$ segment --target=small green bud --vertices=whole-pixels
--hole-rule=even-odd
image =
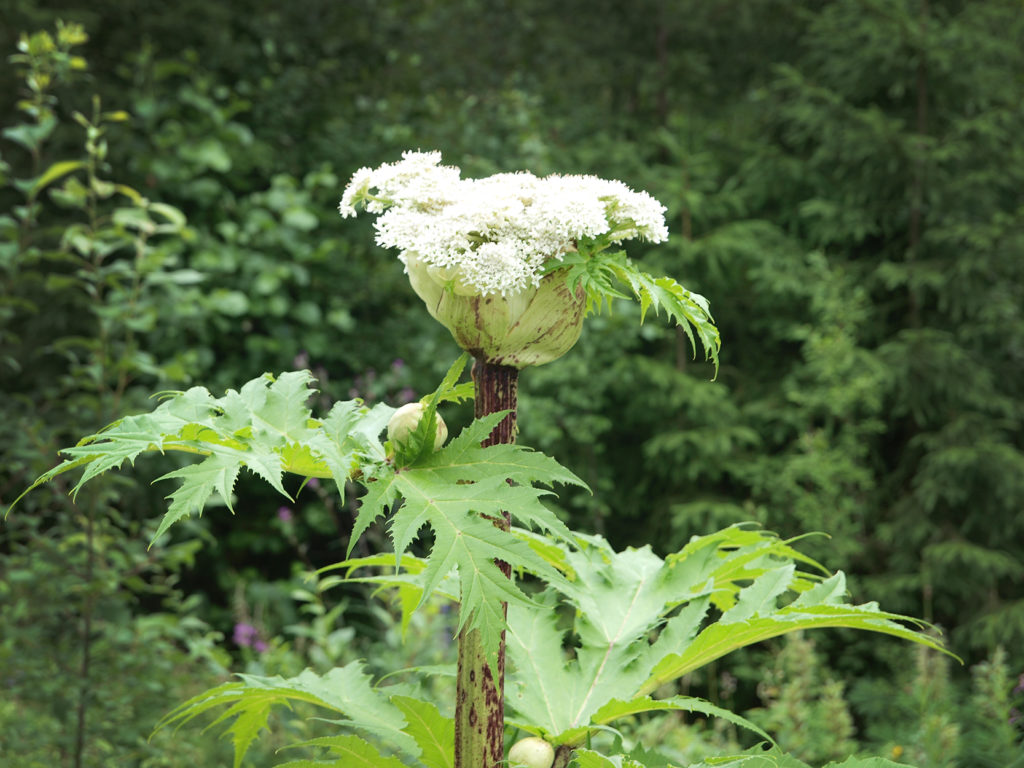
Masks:
[[[538,737],[527,737],[513,745],[509,753],[509,760],[510,768],[551,768],[555,755],[552,745]]]
[[[409,439],[409,435],[415,430],[424,415],[425,407],[422,402],[414,402],[402,406],[395,411],[388,423],[387,428],[388,439],[394,444],[404,443]],[[434,445],[434,451],[439,450],[447,439],[448,431],[445,423],[439,414],[435,412],[436,430]]]

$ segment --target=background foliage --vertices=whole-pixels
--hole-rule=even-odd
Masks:
[[[783,746],[809,762],[835,759],[820,746],[838,738],[923,766],[1009,764],[1019,750],[1020,731],[1010,722],[1024,662],[1024,219],[1024,51],[1024,19],[1016,2],[935,0],[538,2],[351,2],[126,4],[112,0],[47,3],[6,0],[0,50],[18,55],[18,32],[51,31],[0,69],[3,139],[0,143],[0,500],[5,505],[55,460],[56,450],[125,412],[149,410],[148,393],[202,382],[215,393],[269,371],[309,368],[319,377],[324,404],[352,396],[399,405],[431,388],[457,352],[442,328],[427,320],[394,259],[374,246],[368,226],[335,215],[340,189],[353,169],[394,159],[405,148],[439,149],[470,176],[520,168],[619,177],[667,204],[674,238],[637,256],[709,297],[725,343],[717,382],[673,330],[637,322],[628,307],[590,320],[578,347],[559,364],[527,372],[521,391],[521,441],[556,456],[596,491],[561,495],[570,523],[605,535],[617,547],[654,541],[665,554],[696,534],[747,519],[789,536],[817,530],[831,535],[806,541],[812,555],[849,573],[854,596],[936,622],[968,665],[950,670],[934,657],[839,634],[736,659],[692,685],[738,711],[759,707]],[[355,516],[319,487],[307,488],[292,507],[240,484],[235,516],[209,514],[148,552],[142,546],[164,501],[148,485],[110,479],[70,501],[59,489],[36,491],[1,528],[0,755],[17,754],[26,765],[208,765],[210,758],[163,753],[143,740],[167,703],[233,668],[274,675],[356,659],[361,636],[389,636],[391,654],[441,660],[446,616],[403,651],[392,615],[305,585],[299,574],[343,557]],[[679,755],[696,760],[735,736],[696,727],[676,730]],[[805,713],[824,710],[830,731],[785,743]],[[139,470],[145,482],[176,467],[169,462]],[[651,735],[671,720],[651,718],[637,733]]]

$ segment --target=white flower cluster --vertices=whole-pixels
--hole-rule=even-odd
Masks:
[[[357,204],[380,216],[375,223],[379,245],[400,249],[403,263],[414,257],[478,294],[514,294],[539,283],[547,261],[576,249],[578,242],[586,237],[605,245],[640,236],[655,243],[668,239],[663,205],[646,193],[634,191],[621,182],[589,176],[551,176],[539,178],[527,172],[498,174],[482,179],[460,179],[460,169],[442,165],[440,152],[406,152],[400,162],[357,170],[345,190],[338,210],[344,216],[354,216]]]

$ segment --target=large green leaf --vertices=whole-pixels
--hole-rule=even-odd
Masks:
[[[907,617],[881,611],[874,602],[860,605],[799,603],[794,603],[752,618],[735,622],[719,621],[711,624],[701,631],[691,644],[677,652],[667,654],[652,668],[650,677],[641,688],[641,692],[652,692],[665,683],[683,676],[735,650],[791,632],[809,629],[846,628],[865,630],[887,634],[944,651],[943,646],[930,635],[906,626],[921,623]],[[827,584],[831,587],[843,581],[843,573],[837,573]]]
[[[547,582],[563,582],[561,573],[517,532],[495,524],[505,518],[555,534],[566,541],[573,537],[570,531],[540,499],[549,492],[533,486],[571,483],[586,487],[578,477],[547,456],[521,446],[503,444],[480,446],[508,412],[493,413],[476,420],[440,450],[433,451],[433,427],[430,422],[435,404],[459,391],[458,379],[469,358],[464,353],[449,370],[438,389],[426,398],[423,418],[393,462],[383,465],[362,480],[368,491],[362,499],[349,544],[349,554],[364,531],[377,519],[390,515],[389,532],[394,545],[396,571],[407,548],[426,525],[435,537],[425,564],[415,566],[416,577],[403,583],[403,624],[408,621],[408,597],[415,588],[422,603],[441,588],[456,570],[459,582],[459,628],[479,629],[489,665],[496,665],[501,636],[506,626],[505,603],[529,603],[529,599],[499,566],[503,563],[541,575]]]
[[[678,696],[657,700],[646,696],[627,701],[612,700],[598,710],[593,717],[594,724],[603,724],[625,717],[640,713],[658,711],[682,711],[716,717],[753,732],[769,742],[775,742],[769,734],[745,718],[703,699],[687,696]]]
[[[645,768],[642,763],[622,755],[608,756],[590,749],[577,749],[574,755],[575,764],[580,768]]]
[[[420,749],[419,761],[429,768],[453,768],[455,763],[454,744],[455,724],[452,718],[444,717],[432,703],[409,697],[396,695],[391,698],[391,702],[401,711],[407,723],[405,731],[415,740]]]
[[[496,413],[475,421],[445,448],[408,467],[384,474],[367,484],[349,548],[372,522],[394,510],[389,529],[398,559],[425,525],[430,527],[435,538],[423,573],[421,600],[426,600],[457,567],[461,588],[459,625],[480,630],[490,663],[496,661],[501,633],[505,628],[504,602],[529,604],[527,596],[500,570],[497,560],[541,575],[549,581],[562,581],[560,573],[514,532],[501,529],[492,522],[507,514],[514,520],[552,532],[566,538],[572,536],[565,526],[540,500],[546,492],[529,483],[582,482],[551,459],[521,446],[498,445],[481,448],[480,443],[505,414]]]
[[[369,410],[358,401],[337,402],[324,420],[313,419],[305,403],[313,393],[313,379],[308,370],[261,376],[217,399],[202,387],[167,394],[164,400],[152,413],[126,417],[61,452],[69,458],[36,480],[26,492],[72,469],[85,469],[71,493],[100,474],[136,460],[142,453],[176,451],[206,457],[202,462],[173,471],[160,478],[181,480],[181,485],[168,497],[171,503],[156,533],[157,538],[182,517],[201,512],[214,492],[231,508],[231,492],[242,468],[246,468],[287,497],[283,481],[284,473],[334,479],[341,494],[349,478],[362,466],[380,464],[387,456],[378,437],[394,409],[380,404]]]
[[[463,397],[469,390],[457,382],[469,356],[462,355],[429,399],[424,419],[402,456],[379,438],[394,410],[382,404],[369,410],[357,401],[337,402],[324,420],[314,419],[305,404],[314,391],[309,371],[264,375],[217,399],[202,387],[172,393],[150,414],[127,417],[62,452],[70,458],[37,480],[34,487],[74,468],[85,469],[73,492],[93,478],[149,452],[179,451],[203,456],[203,460],[160,477],[180,481],[154,539],[187,515],[199,514],[215,493],[231,508],[231,493],[243,467],[286,496],[284,473],[334,479],[341,494],[348,480],[357,477],[366,489],[349,544],[349,550],[375,519],[393,513],[388,524],[398,564],[402,555],[425,525],[433,531],[434,543],[418,581],[403,593],[406,601],[416,587],[422,603],[457,570],[461,596],[459,624],[480,630],[490,664],[496,662],[501,633],[505,628],[504,602],[529,602],[515,582],[504,575],[496,562],[531,571],[557,583],[561,573],[520,536],[493,524],[507,515],[516,521],[569,539],[570,531],[540,499],[549,492],[533,486],[583,482],[551,458],[514,444],[480,447],[505,413],[496,413],[474,422],[436,453],[424,425],[439,401]]]
[[[648,697],[654,690],[738,648],[796,630],[821,627],[849,627],[890,634],[935,648],[942,647],[929,635],[918,631],[907,618],[882,611],[874,604],[855,606],[846,603],[845,579],[840,572],[826,579],[799,566],[819,567],[773,534],[735,525],[717,533],[692,539],[682,550],[662,560],[647,547],[616,552],[600,537],[579,537],[579,549],[564,551],[566,583],[545,591],[532,604],[510,604],[507,646],[511,665],[507,702],[518,724],[559,744],[579,745],[590,731],[637,712],[676,709],[723,717],[768,738],[766,733],[739,717],[698,699],[679,697],[657,700]],[[570,632],[577,643],[571,654],[552,653]],[[571,628],[563,626],[559,605],[568,603],[575,618]]]
[[[615,553],[601,540],[591,536],[581,551],[567,554],[575,577],[561,591],[578,612],[574,630],[581,643],[572,660],[550,652],[550,648],[560,648],[565,629],[559,625],[557,607],[559,599],[554,590],[546,591],[541,607],[510,605],[507,649],[516,671],[510,676],[509,704],[526,723],[538,728],[558,743],[575,741],[591,727],[594,715],[612,700],[630,700],[650,673],[651,664],[648,634],[659,625],[667,609],[690,595],[695,603],[676,617],[672,636],[687,634],[681,625],[688,620],[694,633],[707,607],[707,589],[711,586],[706,578],[667,567],[649,548]]]
[[[691,768],[709,768],[713,766],[721,768],[812,768],[805,763],[783,752],[777,746],[766,752],[759,747],[740,755],[707,758],[699,764],[694,764]],[[886,759],[877,757],[850,757],[841,763],[831,762],[822,768],[909,768],[906,763],[896,763]]]
[[[363,671],[363,662],[354,662],[319,675],[308,669],[292,678],[239,675],[242,682],[224,684],[192,698],[175,708],[158,724],[157,729],[172,726],[177,727],[215,708],[228,707],[211,725],[232,721],[226,731],[231,734],[235,749],[235,768],[240,765],[249,746],[266,724],[272,707],[280,705],[290,706],[291,702],[304,702],[325,710],[320,717],[332,712],[344,716],[340,723],[377,739],[390,748],[414,757],[419,755],[420,749],[415,739],[404,731],[407,725],[401,710],[387,700],[386,695],[372,685],[371,680]]]
[[[326,766],[334,768],[406,768],[407,764],[396,757],[382,754],[375,746],[359,736],[349,735],[326,737],[288,745],[288,748],[310,747],[327,749],[339,759],[326,761],[322,760],[294,760],[275,766],[275,768],[322,768]]]

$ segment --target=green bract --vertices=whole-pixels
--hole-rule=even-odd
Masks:
[[[538,285],[507,296],[496,294],[483,295],[471,293],[463,289],[458,275],[445,273],[429,266],[411,254],[407,254],[407,267],[412,287],[424,302],[431,315],[449,330],[460,347],[485,362],[518,368],[550,362],[564,355],[577,341],[581,333],[585,310],[584,292],[579,287],[572,293],[563,275],[555,273],[541,279]]]

